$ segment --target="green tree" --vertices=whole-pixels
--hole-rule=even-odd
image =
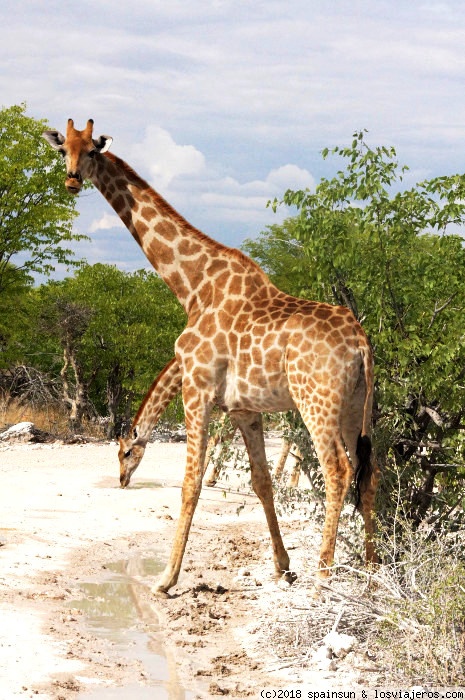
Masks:
[[[0,294],[10,284],[17,284],[18,278],[26,279],[33,273],[49,274],[54,268],[54,263],[73,265],[73,252],[66,246],[74,240],[78,240],[83,237],[72,232],[72,223],[76,213],[75,208],[76,200],[67,193],[63,183],[63,165],[59,155],[46,145],[40,134],[48,127],[46,121],[36,120],[26,115],[25,104],[0,109]]]
[[[18,361],[22,362],[24,336],[27,335],[31,317],[34,312],[31,291],[31,283],[21,275],[17,275],[13,272],[10,277],[10,282],[0,294],[0,370],[7,368]]]
[[[375,436],[380,460],[387,469],[387,478],[394,472],[402,474],[402,495],[408,504],[409,514],[416,523],[427,517],[450,516],[451,507],[457,516],[461,513],[465,467],[464,417],[465,413],[465,351],[463,318],[465,306],[465,253],[458,229],[465,221],[465,175],[456,175],[436,178],[418,183],[414,188],[400,189],[407,168],[399,166],[394,148],[371,148],[365,143],[365,132],[355,133],[351,147],[334,149],[330,154],[343,158],[345,164],[332,179],[322,179],[314,191],[287,191],[282,200],[273,202],[274,209],[281,204],[296,208],[298,214],[286,226],[268,233],[268,242],[277,240],[290,231],[301,248],[289,273],[293,280],[299,280],[306,297],[349,305],[362,321],[374,347],[376,368]],[[261,245],[266,247],[267,239],[262,237]]]
[[[186,324],[184,311],[163,281],[154,273],[141,270],[131,274],[124,273],[113,266],[97,264],[82,266],[76,275],[61,282],[51,282],[40,289],[40,302],[43,334],[42,343],[48,343],[50,334],[55,338],[55,361],[59,360],[64,392],[64,399],[71,410],[71,416],[76,427],[91,405],[100,415],[105,414],[110,418],[108,437],[121,433],[123,423],[129,419],[134,401],[139,402],[156,375],[173,356],[175,340]]]
[[[264,271],[271,276],[273,282],[278,288],[295,296],[306,296],[307,283],[305,266],[297,265],[297,260],[304,254],[302,242],[297,239],[297,222],[295,218],[288,218],[280,225],[270,225],[255,239],[247,239],[242,246],[245,252],[258,262]]]

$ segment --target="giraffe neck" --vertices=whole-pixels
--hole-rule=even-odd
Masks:
[[[156,380],[152,385],[144,399],[133,421],[132,428],[131,430],[133,439],[137,439],[138,443],[145,445],[148,441],[150,437],[156,421],[155,415],[156,411],[156,406],[158,395],[155,389]]]
[[[164,411],[171,400],[181,389],[182,382],[182,378],[177,361],[173,358],[163,369],[153,382],[142,402],[132,424],[131,430],[133,440],[140,444],[145,445],[149,439],[153,429],[160,416]]]
[[[257,276],[256,284],[263,288],[264,284],[272,286],[264,272],[251,260],[239,251],[216,242],[192,226],[122,160],[109,152],[95,158],[95,167],[90,179],[112,206],[143,250],[148,259],[176,296],[188,313],[196,304],[204,305],[213,293],[212,282],[221,283],[220,275],[228,270],[230,275],[232,260],[236,262],[234,272],[248,278],[249,286]],[[240,293],[245,296],[249,292],[240,287]]]

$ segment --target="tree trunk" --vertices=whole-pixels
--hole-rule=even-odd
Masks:
[[[106,391],[107,405],[109,420],[106,433],[106,438],[111,439],[122,434],[121,431],[121,421],[119,418],[119,411],[123,393],[123,389],[120,377],[120,368],[119,364],[116,364],[108,375]]]
[[[83,373],[71,346],[68,342],[64,348],[64,362],[60,374],[62,378],[63,386],[63,398],[64,402],[70,409],[69,419],[70,427],[73,432],[80,432],[82,429],[82,421],[88,407],[87,387],[83,379]],[[70,388],[67,376],[67,373],[70,366],[73,372],[75,383],[74,391],[70,391]]]

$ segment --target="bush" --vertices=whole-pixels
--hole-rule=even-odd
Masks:
[[[278,657],[297,666],[306,665],[313,652],[317,651],[325,635],[336,627],[338,632],[355,636],[358,641],[357,652],[359,659],[356,665],[367,665],[367,658],[373,662],[374,675],[370,678],[373,685],[414,684],[439,687],[463,686],[465,682],[465,566],[462,558],[463,542],[444,533],[443,537],[431,539],[431,532],[426,529],[413,529],[410,521],[399,518],[395,531],[382,531],[379,543],[383,563],[373,572],[345,563],[350,541],[339,543],[339,563],[334,565],[332,579],[322,584],[318,598],[307,598],[307,613],[302,615],[302,606],[294,608],[289,602],[289,614],[281,615],[278,621],[270,622],[263,643],[268,644]],[[314,579],[300,576],[291,597],[299,595],[299,589],[311,590]],[[312,527],[319,528],[322,520],[312,518]],[[353,561],[353,552],[346,559]]]
[[[463,685],[465,681],[465,600],[463,548],[463,536],[454,536],[447,530],[440,532],[425,524],[420,528],[414,528],[411,521],[400,512],[389,530],[381,530],[379,541],[379,550],[383,563],[375,577],[384,598],[384,614],[380,619],[375,639],[382,650],[387,673],[395,680],[407,679],[411,682],[419,682],[440,686]]]

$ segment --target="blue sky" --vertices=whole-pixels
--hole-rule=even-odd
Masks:
[[[3,0],[0,6],[0,93],[3,106],[26,102],[30,116],[47,119],[51,127],[64,131],[68,116],[82,129],[89,116],[95,120],[95,132],[113,135],[112,151],[128,162],[196,226],[224,244],[238,246],[287,214],[266,209],[267,200],[281,195],[286,188],[312,187],[322,175],[330,175],[339,163],[320,159],[322,147],[348,144],[354,131],[366,127],[370,144],[395,146],[401,163],[409,164],[411,184],[423,178],[465,170],[465,4],[460,0],[443,1],[353,0],[266,0],[139,0],[131,3],[121,0],[70,3]],[[145,258],[98,191],[81,195],[76,230],[91,235],[92,241],[80,243],[76,253],[93,262],[114,263],[126,271],[148,266]]]

